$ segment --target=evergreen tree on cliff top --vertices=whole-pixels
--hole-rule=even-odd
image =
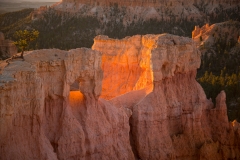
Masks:
[[[18,46],[18,48],[21,52],[21,56],[19,57],[23,58],[24,51],[26,50],[26,47],[27,49],[30,43],[31,42],[37,39],[39,34],[39,31],[35,30],[30,31],[28,30],[18,30],[20,31],[16,31],[14,35],[14,36],[16,39],[17,40],[13,43],[17,46]]]

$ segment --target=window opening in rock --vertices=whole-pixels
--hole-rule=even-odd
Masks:
[[[84,97],[79,88],[79,82],[75,81],[70,87],[69,99],[69,103],[71,107],[79,107],[82,103],[83,105]]]

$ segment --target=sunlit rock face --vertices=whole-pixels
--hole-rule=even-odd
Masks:
[[[0,111],[1,115],[0,120],[0,160],[9,159],[47,159],[51,160],[58,159],[133,159],[133,155],[129,141],[129,134],[130,128],[128,122],[129,118],[123,109],[112,106],[107,101],[98,99],[101,92],[102,71],[101,68],[101,53],[87,49],[78,49],[69,51],[53,50],[41,50],[29,52],[24,56],[25,60],[12,60],[9,64],[1,62],[0,89]],[[74,90],[70,91],[71,85],[78,83],[78,91]]]
[[[142,41],[142,36],[138,36],[128,37],[124,39],[120,40],[111,39],[106,36],[97,36],[94,40],[94,44],[92,48],[93,50],[97,50],[103,53],[102,58],[102,68],[104,71],[104,76],[102,84],[102,88],[101,97],[105,99],[110,99],[130,91],[143,89],[147,87],[152,87],[152,83],[153,79],[152,70],[150,63],[151,56],[149,48],[143,46]]]
[[[111,97],[109,101],[115,106],[127,108],[128,112],[132,113],[130,120],[131,131],[130,132],[131,144],[136,158],[143,159],[212,159],[217,156],[220,159],[224,157],[233,158],[240,158],[239,149],[233,146],[239,146],[239,131],[238,127],[233,128],[233,124],[228,122],[225,100],[225,93],[221,92],[217,98],[217,103],[215,107],[211,100],[207,99],[202,87],[196,81],[196,71],[200,64],[200,53],[197,49],[196,45],[191,39],[165,34],[160,35],[151,35],[128,37],[121,40],[116,40],[103,36],[96,37],[94,41],[93,49],[102,52],[103,86],[101,97],[107,98]],[[147,78],[149,83],[138,88],[136,86],[148,69],[149,76]],[[139,67],[135,67],[131,62],[135,59]],[[138,79],[123,78],[126,74]],[[121,61],[124,56],[126,64],[122,65]],[[142,69],[141,64],[145,64],[146,69]],[[126,87],[119,84],[126,84],[130,87]]]
[[[224,92],[220,93],[216,100],[216,105],[206,98],[202,88],[195,80],[196,70],[200,64],[200,53],[191,39],[167,34],[151,35],[127,37],[121,40],[114,40],[102,35],[95,38],[92,50],[84,48],[67,51],[63,51],[55,49],[31,51],[26,53],[24,61],[20,59],[14,59],[6,63],[5,61],[0,63],[0,159],[32,159],[46,159],[50,160],[59,159],[65,160],[70,159],[126,159],[130,160],[139,159],[167,159],[239,159],[240,129],[238,122],[228,123],[225,100],[226,96]]]
[[[106,36],[97,36],[94,40],[93,50],[97,50],[103,53],[102,58],[102,67],[104,71],[104,76],[103,80],[101,97],[108,99],[112,98],[130,91],[143,89],[148,87],[152,89],[154,82],[171,77],[176,73],[187,72],[193,70],[195,71],[200,65],[200,54],[193,43],[192,40],[172,35],[163,34],[161,35],[152,35],[127,37],[121,40],[110,39]]]

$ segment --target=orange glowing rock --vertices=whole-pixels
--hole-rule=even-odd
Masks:
[[[69,105],[72,107],[77,107],[81,104],[83,104],[84,98],[83,94],[79,91],[70,91],[69,98]]]
[[[131,91],[139,90],[153,87],[153,82],[161,80],[167,77],[172,77],[177,72],[183,73],[198,68],[200,64],[199,57],[200,59],[200,53],[196,47],[192,47],[192,41],[162,33],[161,35],[152,35],[127,37],[123,39],[119,40],[109,38],[106,36],[97,36],[94,40],[94,44],[91,49],[103,52],[102,61],[103,77],[101,98],[107,99],[111,99],[113,98]]]
[[[104,76],[102,84],[102,90],[101,97],[105,99],[110,99],[119,95],[126,93],[130,91],[143,89],[148,86],[152,84],[153,79],[152,78],[150,66],[150,56],[149,52],[141,52],[141,36],[129,37],[121,40],[109,39],[108,37],[100,36],[94,39],[94,44],[92,48],[95,50],[101,51],[103,53],[102,60],[102,68],[104,71]]]

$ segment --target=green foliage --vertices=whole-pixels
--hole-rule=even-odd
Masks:
[[[225,90],[227,98],[228,111],[229,119],[231,120],[235,120],[236,118],[239,122],[240,120],[240,101],[237,100],[240,99],[240,72],[237,74],[234,73],[230,75],[227,72],[226,74],[226,69],[222,70],[220,75],[213,75],[212,72],[208,73],[207,70],[204,75],[198,79],[198,81],[202,86],[203,87],[208,98],[212,98],[212,99],[215,104],[215,97],[219,94],[221,90]]]
[[[206,48],[206,53],[201,57],[202,61],[200,69],[198,71],[197,80],[202,86],[208,98],[212,98],[213,102],[215,102],[215,97],[219,94],[221,90],[225,90],[227,98],[226,100],[228,108],[229,121],[236,119],[240,122],[240,101],[237,99],[240,99],[240,47],[235,40],[228,38],[225,36],[215,36],[215,41],[213,45]]]
[[[39,31],[35,30],[30,31],[28,30],[18,30],[20,31],[16,31],[14,35],[14,36],[16,40],[14,43],[17,47],[18,45],[19,50],[22,52],[21,57],[23,57],[23,54],[26,48],[28,48],[28,47],[32,41],[36,40],[39,34]]]
[[[11,12],[3,14],[0,15],[0,23],[1,21],[0,27],[0,31],[4,33],[4,34],[7,39],[11,39],[12,38],[15,31],[20,30],[24,30],[26,27],[31,25],[31,12],[35,9],[24,9],[24,10],[13,12]]]
[[[86,17],[72,17],[67,14],[67,13],[60,15],[58,15],[54,13],[50,14],[45,14],[43,19],[35,21],[32,23],[32,27],[37,29],[41,33],[37,41],[37,46],[31,45],[29,46],[32,48],[39,48],[37,49],[46,48],[44,49],[51,48],[58,48],[63,50],[67,50],[75,48],[83,47],[87,47],[89,48],[92,46],[94,37],[97,35],[96,32],[100,27],[100,23],[96,18],[92,17],[84,16]]]

